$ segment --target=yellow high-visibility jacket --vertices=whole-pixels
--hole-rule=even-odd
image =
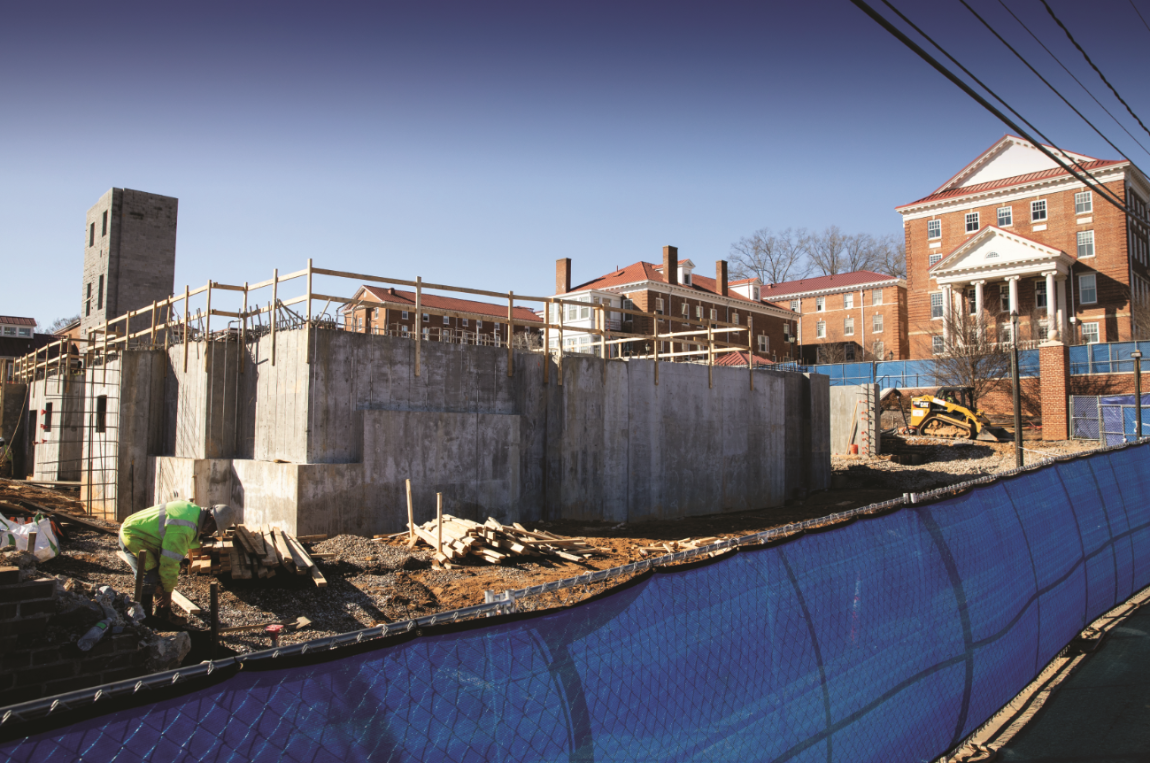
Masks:
[[[164,591],[171,593],[177,584],[180,563],[190,550],[200,548],[199,535],[202,510],[199,506],[186,501],[175,501],[151,507],[131,515],[121,524],[120,538],[131,554],[136,557],[142,549],[148,551],[145,567],[146,571],[159,567],[159,574]]]

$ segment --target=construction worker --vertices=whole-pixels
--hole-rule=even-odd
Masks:
[[[147,551],[141,603],[148,614],[152,614],[153,600],[159,594],[156,610],[157,615],[170,617],[171,595],[176,586],[180,567],[189,551],[200,547],[199,538],[229,528],[236,520],[236,513],[231,507],[224,505],[202,508],[188,501],[174,501],[154,506],[131,515],[122,522],[119,534],[120,545],[130,559],[133,572],[138,570],[138,553]]]

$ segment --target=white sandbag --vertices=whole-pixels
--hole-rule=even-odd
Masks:
[[[41,514],[36,514],[32,522],[24,524],[13,523],[0,513],[0,549],[15,546],[17,551],[27,552],[29,537],[32,532],[36,532],[35,548],[31,551],[38,561],[46,561],[58,555],[58,541],[52,529],[50,520]]]

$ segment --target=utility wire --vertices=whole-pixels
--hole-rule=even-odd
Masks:
[[[967,0],[959,0],[971,13],[1049,88],[1053,92],[1100,136],[1108,144],[1123,157],[1130,160],[1128,156],[1104,134],[1044,77],[974,9],[970,6]]]
[[[969,77],[1035,132],[1044,141],[1060,153],[1082,172],[1094,181],[1094,185],[1086,184],[1097,189],[1100,195],[1108,198],[1112,203],[1116,202],[1121,205],[1122,201],[1107,188],[1092,174],[1051,140],[1036,126],[1020,114],[1002,98],[963,65],[953,56],[900,11],[888,0],[881,0],[885,5],[957,66]]]
[[[1135,113],[1114,87],[1106,78],[1098,67],[1090,58],[1081,45],[1079,45],[1068,29],[1056,15],[1045,0],[1041,0],[1049,14],[1063,30],[1069,39],[1082,54],[1086,60],[1098,74],[1105,84],[1109,87],[1116,97],[1125,107],[1147,134],[1150,135],[1150,131],[1142,121]]]
[[[1062,68],[1095,102],[1145,153],[1150,154],[1150,150],[1143,146],[1130,131],[1077,77],[1035,34],[1003,1],[999,0],[1000,4]]]
[[[1150,31],[1150,25],[1142,15],[1134,3],[1133,0],[1129,0],[1130,3],[1135,12],[1139,17],[1142,21],[1147,30]]]
[[[1066,164],[1043,144],[1031,136],[1011,119],[927,52],[863,0],[850,0],[855,5],[937,71],[961,89],[1010,128],[1074,177],[1089,187],[1096,187],[1072,167]],[[1102,196],[1106,201],[1119,209],[1124,213],[1133,217],[1134,213],[1123,203],[1114,201],[1108,196]]]

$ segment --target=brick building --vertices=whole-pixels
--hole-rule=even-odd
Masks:
[[[906,244],[910,357],[925,358],[944,350],[954,315],[982,315],[1002,341],[1010,337],[1009,313],[1016,309],[1020,316],[1019,340],[1058,340],[1071,344],[1128,340],[1135,337],[1139,317],[1150,303],[1150,256],[1146,229],[1023,140],[1008,134],[928,196],[896,209],[903,215]],[[1101,160],[1067,151],[1063,160],[1073,160],[1143,218],[1146,214],[1150,181],[1128,161]],[[1150,329],[1150,323],[1144,315],[1142,333]]]
[[[899,360],[908,358],[907,323],[907,289],[905,280],[874,272],[862,270],[834,275],[809,278],[768,285],[761,289],[762,299],[799,314],[797,344],[803,360],[808,363],[877,360]]]
[[[84,259],[80,317],[80,335],[86,337],[105,321],[168,298],[173,292],[178,206],[176,198],[127,189],[111,188],[87,212],[84,233]],[[150,316],[134,319],[132,328],[135,332],[150,324]],[[164,320],[162,312],[157,319]]]
[[[35,333],[36,322],[34,318],[11,316],[0,316],[0,383],[8,381],[12,378],[16,359],[48,344],[56,338],[51,335]]]
[[[758,357],[769,360],[791,359],[794,351],[788,337],[794,336],[797,317],[791,311],[760,301],[758,280],[728,283],[726,261],[717,261],[714,278],[695,274],[695,264],[689,259],[679,260],[677,247],[664,247],[662,264],[638,262],[572,287],[570,258],[559,259],[556,266],[556,296],[564,299],[655,313],[668,317],[659,320],[658,333],[666,333],[699,330],[698,326],[675,320],[679,318],[702,321],[715,321],[746,325],[751,318],[753,335],[752,345]],[[653,319],[610,312],[608,329],[624,333],[655,334]],[[563,324],[593,328],[594,310],[567,305]],[[669,341],[662,342],[658,350],[661,357],[705,349],[705,342]],[[572,331],[564,340],[564,350],[570,352],[594,352],[592,335]],[[638,341],[613,347],[612,354],[649,355],[655,351],[646,342]],[[746,332],[728,333],[730,343],[746,344]],[[704,356],[697,354],[669,358],[675,360],[699,360]],[[552,331],[551,346],[558,347],[556,332]],[[550,317],[553,325],[559,321],[557,312]]]
[[[416,293],[412,291],[364,285],[356,293],[354,299],[363,303],[378,303],[380,307],[372,307],[361,304],[345,310],[345,327],[352,331],[410,337],[417,329],[422,331],[424,341],[440,341],[461,344],[499,345],[505,343],[507,335],[507,305],[440,296],[423,292],[420,296],[421,308],[470,314],[466,316],[450,316],[423,312],[420,318],[415,311]],[[515,307],[512,314],[515,320],[541,325],[543,321],[529,308]],[[514,330],[516,335],[534,339],[538,334],[538,329],[516,324]]]

